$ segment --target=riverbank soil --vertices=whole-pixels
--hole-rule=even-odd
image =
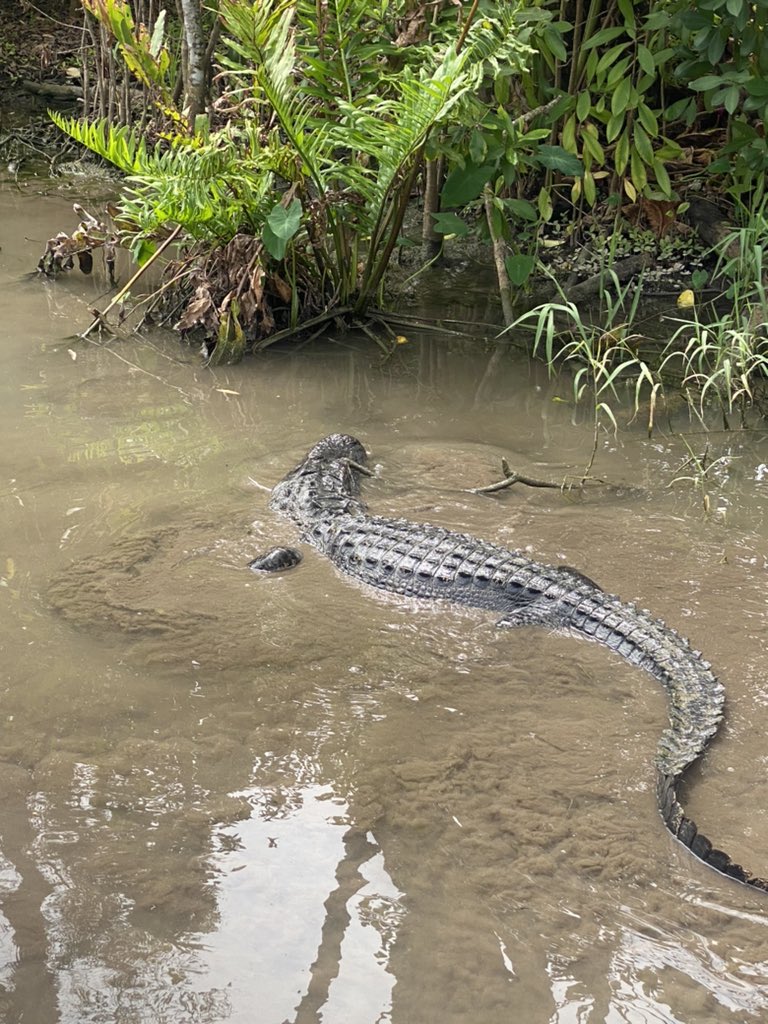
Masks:
[[[82,12],[78,0],[67,3],[43,0],[33,6],[25,0],[0,0],[0,157],[4,158],[13,134],[23,127],[27,131],[31,123],[38,124],[52,140],[55,131],[48,132],[46,111],[50,107],[75,108],[82,93],[80,71],[82,39]]]

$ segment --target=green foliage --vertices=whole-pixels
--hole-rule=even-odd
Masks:
[[[167,149],[157,146],[150,151],[143,136],[127,126],[112,126],[105,120],[90,124],[51,111],[50,116],[61,130],[116,166],[128,176],[128,184],[120,199],[121,219],[126,225],[125,234],[136,257],[146,250],[146,243],[156,237],[167,224],[181,224],[191,238],[215,242],[231,237],[245,225],[259,231],[274,202],[272,163],[274,153],[268,148],[262,148],[255,132],[222,132],[206,145],[186,136],[178,136]]]
[[[640,357],[634,347],[637,336],[631,331],[638,312],[639,290],[621,286],[613,273],[606,270],[606,287],[602,295],[603,305],[599,322],[586,318],[577,307],[563,296],[561,301],[546,303],[520,316],[507,330],[511,331],[523,327],[533,330],[533,352],[544,358],[552,374],[563,370],[570,373],[574,404],[586,401],[591,405],[593,425],[593,446],[589,460],[583,471],[584,479],[590,474],[596,456],[601,432],[608,428],[614,432],[619,429],[614,406],[623,399],[622,391],[633,390],[636,413],[639,408],[640,397],[644,385],[650,385],[654,397],[660,385],[647,363]]]
[[[458,216],[452,212],[432,214],[435,232],[445,235],[453,235],[459,237],[465,237],[469,232],[469,226]]]
[[[281,202],[275,205],[267,216],[262,231],[262,236],[265,246],[272,257],[277,260],[283,260],[289,242],[296,234],[300,228],[302,211],[301,202],[297,199],[293,199],[286,208]]]
[[[96,17],[105,27],[114,39],[122,60],[129,71],[146,89],[164,115],[173,122],[186,127],[184,119],[173,99],[175,77],[178,72],[177,65],[165,43],[166,11],[162,10],[158,13],[151,35],[143,24],[135,25],[131,8],[127,0],[82,0],[84,8]]]
[[[325,22],[319,25],[317,5],[270,2],[253,6],[237,0],[223,0],[221,8],[229,54],[222,59],[230,74],[276,122],[295,160],[285,172],[307,212],[313,208],[312,193],[336,198],[324,207],[328,236],[321,242],[313,229],[314,255],[342,303],[356,296],[359,305],[368,301],[379,287],[401,227],[413,175],[424,144],[432,131],[459,116],[461,101],[480,85],[486,61],[515,58],[519,49],[513,36],[515,6],[510,4],[495,17],[473,24],[459,53],[453,38],[440,48],[421,49],[406,65],[382,77],[371,56],[392,51],[388,5],[372,6],[360,0],[336,0],[321,11]],[[357,278],[357,255],[365,239],[362,274]],[[377,49],[377,38],[384,36],[387,44]]]
[[[710,310],[695,308],[692,321],[681,321],[665,349],[660,364],[660,373],[677,374],[684,390],[697,396],[701,414],[706,403],[715,400],[728,412],[750,405],[756,401],[768,378],[768,253],[764,245],[768,234],[768,198],[740,210],[745,226],[735,230],[724,239],[716,277],[729,283],[724,296],[728,301],[727,307],[712,305]]]
[[[515,36],[518,3],[505,4],[464,26],[458,46],[456,29],[409,48],[395,45],[396,17],[407,10],[404,1],[332,0],[322,5],[304,0],[220,0],[219,14],[223,28],[219,61],[228,105],[236,112],[224,128],[213,129],[202,120],[193,136],[181,121],[152,146],[130,129],[54,117],[61,128],[128,174],[128,185],[120,201],[122,223],[137,256],[173,224],[182,224],[188,237],[221,247],[244,231],[259,240],[260,250],[249,257],[251,270],[241,275],[250,288],[260,266],[279,294],[290,298],[292,322],[300,307],[310,313],[334,304],[361,309],[380,293],[391,254],[397,242],[424,147],[432,134],[462,120],[489,70],[518,69],[527,50]],[[163,56],[162,23],[150,37],[132,22],[126,0],[88,0],[92,10],[111,30],[126,64],[141,81],[162,89],[168,67]],[[239,345],[238,329],[263,301],[263,288],[255,283],[248,303],[237,290],[212,314],[203,293],[196,302],[206,322],[218,324],[220,346]],[[189,314],[183,323],[203,322]]]

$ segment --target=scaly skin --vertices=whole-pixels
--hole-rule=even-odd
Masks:
[[[348,435],[335,434],[321,440],[273,491],[270,505],[301,527],[304,539],[329,558],[342,572],[364,583],[404,596],[459,603],[502,612],[499,625],[538,625],[571,630],[598,641],[658,679],[668,692],[670,724],[661,737],[656,756],[658,805],[667,829],[700,859],[722,873],[768,892],[768,880],[752,875],[714,846],[685,814],[677,795],[679,782],[716,733],[723,712],[724,690],[707,663],[682,637],[647,612],[606,593],[585,576],[570,568],[547,566],[473,537],[430,525],[369,515],[358,493],[367,458],[363,444]]]

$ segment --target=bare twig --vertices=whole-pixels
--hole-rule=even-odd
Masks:
[[[182,225],[177,225],[168,237],[149,258],[136,272],[112,300],[103,312],[94,309],[94,319],[87,329],[79,336],[84,339],[97,325],[106,326],[105,319],[108,314],[128,293],[132,287],[178,236],[182,229]]]
[[[574,485],[568,483],[568,475],[560,482],[546,481],[519,473],[511,469],[506,458],[502,457],[501,464],[503,478],[495,483],[481,487],[464,489],[467,493],[478,494],[488,494],[497,492],[519,483],[529,487],[555,489],[563,491]],[[586,483],[595,483],[601,484],[605,482],[597,478],[590,478],[582,477],[579,482],[580,488]]]
[[[533,478],[511,471],[501,480],[495,483],[481,487],[465,489],[470,493],[477,494],[493,493],[519,483],[532,487],[557,489],[562,490],[562,484],[550,481],[544,481],[539,479]]]

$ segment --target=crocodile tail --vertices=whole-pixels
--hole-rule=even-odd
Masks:
[[[676,838],[700,860],[717,871],[740,882],[764,891],[768,891],[768,880],[750,873],[740,865],[736,863],[723,851],[714,847],[711,841],[699,831],[694,821],[685,815],[676,791],[682,775],[671,775],[659,770],[657,777],[657,792],[658,804],[662,819],[670,832]]]

